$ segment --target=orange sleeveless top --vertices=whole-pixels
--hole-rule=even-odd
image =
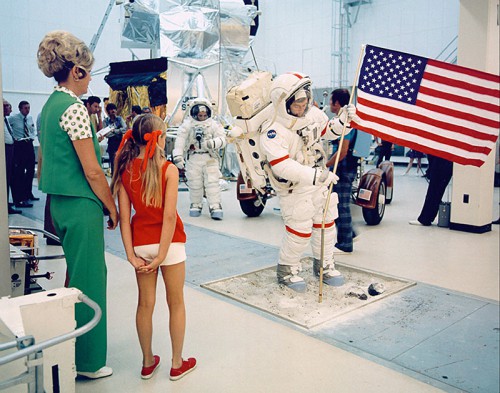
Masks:
[[[132,218],[131,223],[133,246],[139,246],[153,244],[159,244],[163,222],[163,215],[165,203],[165,198],[166,172],[168,165],[173,164],[167,160],[162,168],[162,183],[163,196],[161,209],[150,206],[146,207],[142,200],[141,190],[142,182],[142,174],[141,169],[142,159],[136,157],[128,169],[123,171],[121,178],[122,184],[129,197],[135,212]],[[177,213],[176,227],[173,235],[172,242],[182,243],[186,243],[186,236],[181,218]]]

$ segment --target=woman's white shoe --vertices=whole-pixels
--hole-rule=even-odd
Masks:
[[[81,372],[77,371],[77,375],[87,377],[85,378],[93,379],[97,379],[107,377],[113,374],[113,372],[112,368],[105,366],[94,372]]]

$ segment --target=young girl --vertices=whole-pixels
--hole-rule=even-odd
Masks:
[[[114,195],[118,195],[121,235],[128,260],[135,269],[139,293],[136,323],[139,340],[143,355],[143,364],[141,375],[143,379],[151,378],[160,365],[160,357],[152,353],[152,317],[155,304],[158,267],[160,268],[165,286],[170,316],[169,325],[172,349],[172,367],[170,371],[170,380],[178,380],[196,367],[196,358],[182,359],[182,352],[185,330],[185,309],[183,295],[183,288],[185,276],[185,245],[186,237],[182,222],[176,210],[179,176],[177,168],[170,162],[166,160],[164,152],[166,136],[166,128],[164,123],[156,114],[141,115],[134,123],[132,130],[127,131],[117,153],[111,188]],[[131,220],[132,205],[135,213]]]
[[[414,160],[417,159],[417,176],[419,172],[420,171],[423,175],[423,171],[421,167],[421,161],[424,156],[424,154],[416,150],[410,149],[406,155],[406,156],[410,158],[407,168],[403,176],[408,174],[411,169],[413,165]]]

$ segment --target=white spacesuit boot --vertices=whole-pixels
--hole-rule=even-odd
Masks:
[[[344,277],[335,267],[333,259],[333,253],[336,236],[336,229],[333,225],[332,227],[323,229],[325,232],[324,237],[324,247],[323,270],[323,282],[328,285],[333,286],[342,286],[344,283]],[[321,241],[321,229],[314,228],[311,242],[314,256],[313,267],[313,274],[317,277],[319,277],[321,264],[320,263]]]
[[[323,262],[323,282],[328,285],[333,286],[340,286],[344,285],[345,280],[343,275],[339,271],[335,269],[335,265],[331,258],[328,260],[325,258]],[[320,276],[320,268],[321,264],[319,259],[314,258],[313,265],[313,271],[315,276],[318,277]]]
[[[223,211],[222,211],[219,180],[221,176],[221,173],[219,169],[219,161],[209,156],[209,161],[208,159],[206,163],[205,186],[205,194],[209,207],[210,215],[212,219],[217,220],[222,220],[223,216]]]
[[[277,273],[278,283],[284,285],[293,290],[300,293],[304,293],[306,290],[306,284],[303,278],[297,274],[302,270],[300,265],[287,265],[277,264]]]
[[[191,203],[189,213],[190,217],[198,217],[201,215],[202,209],[202,204],[199,204]]]
[[[222,206],[220,204],[216,204],[209,207],[210,214],[212,219],[217,220],[222,220],[223,216]]]

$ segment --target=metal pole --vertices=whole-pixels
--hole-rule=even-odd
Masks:
[[[333,182],[329,184],[327,199],[324,208],[322,221],[321,228],[321,241],[320,264],[319,287],[319,295],[318,302],[321,303],[323,296],[323,275],[324,247],[325,226],[326,216],[327,213],[333,186]],[[360,69],[364,51],[365,49],[365,45],[362,45],[361,53],[359,57],[358,64],[356,71],[356,76],[354,79],[349,102],[348,106],[351,104],[353,99],[355,90],[357,83],[357,78]],[[338,154],[341,150],[344,139],[347,122],[345,122],[343,127],[335,160],[334,164],[333,173],[336,173],[338,166],[340,154]]]
[[[89,48],[93,53],[95,49],[102,33],[104,27],[114,4],[115,0],[110,0],[100,25],[97,32],[93,37],[89,46]]]

